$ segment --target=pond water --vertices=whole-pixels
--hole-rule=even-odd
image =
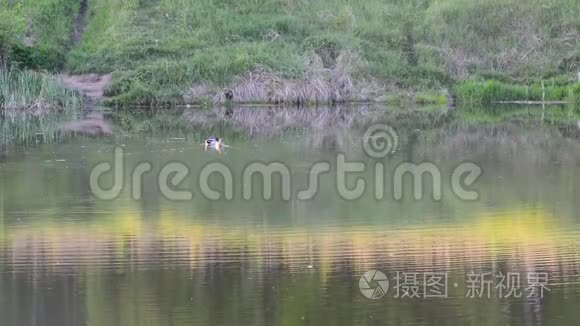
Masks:
[[[475,113],[441,113],[444,117],[421,113],[385,118],[382,113],[361,116],[341,116],[339,126],[331,127],[335,118],[307,115],[304,120],[325,119],[329,123],[302,128],[282,123],[277,113],[267,113],[263,121],[270,121],[269,128],[261,129],[256,116],[233,117],[236,123],[216,122],[208,118],[200,125],[198,113],[113,113],[108,116],[116,135],[105,138],[61,135],[42,121],[20,128],[4,123],[1,130],[19,140],[0,145],[0,325],[532,325],[578,325],[580,297],[580,149],[576,112],[566,125],[528,108],[523,119],[504,112],[474,122]],[[108,162],[115,168],[114,151],[122,152],[121,187],[113,199],[103,199],[91,182],[91,172],[99,163]],[[260,178],[251,178],[252,187],[244,194],[244,174],[254,162],[277,162],[288,170],[288,181],[274,173],[271,199],[264,199],[265,186]],[[415,181],[408,175],[401,179],[402,198],[397,197],[396,172],[402,163],[428,163],[440,173],[440,184],[425,175],[421,199],[414,198]],[[388,155],[369,155],[367,129],[379,122],[390,125],[396,141]],[[454,170],[468,161],[481,168],[481,175],[464,189],[477,192],[477,198],[466,199],[452,184]],[[340,156],[350,163],[363,163],[365,170],[347,175],[345,188],[353,189],[359,179],[365,183],[364,191],[355,198],[346,198],[338,182]],[[225,196],[227,185],[217,173],[207,177],[207,185],[222,196],[218,199],[209,198],[200,183],[202,171],[209,165],[226,168],[232,175],[231,198]],[[317,191],[309,198],[299,198],[298,193],[313,183],[309,177],[314,165],[329,162],[329,171],[319,176]],[[188,174],[181,183],[159,182],[159,175],[171,163],[186,167]],[[227,145],[222,152],[206,150],[199,144],[212,133],[223,137]],[[99,184],[105,190],[112,188],[114,174],[104,173]],[[132,173],[142,163],[150,163],[151,171],[136,179]],[[175,190],[189,192],[193,198],[176,198]],[[287,183],[291,194],[286,198],[283,189]],[[567,115],[558,108],[551,116]]]

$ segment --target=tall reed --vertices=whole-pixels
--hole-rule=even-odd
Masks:
[[[80,109],[82,102],[82,98],[80,94],[74,91],[69,90],[60,85],[56,77],[32,71],[25,71],[4,66],[0,70],[0,109],[13,110],[38,110],[42,111],[54,109]]]

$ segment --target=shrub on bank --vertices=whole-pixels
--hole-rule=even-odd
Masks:
[[[79,0],[44,0],[26,1],[0,0],[0,60],[3,56],[5,61],[20,68],[27,69],[58,71],[65,67],[66,61],[66,53],[73,45],[73,33],[75,26],[75,19],[79,10]]]

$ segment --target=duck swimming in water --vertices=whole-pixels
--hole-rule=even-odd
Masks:
[[[204,145],[206,150],[209,148],[213,148],[219,151],[220,151],[224,148],[223,139],[218,137],[212,136],[205,141]]]

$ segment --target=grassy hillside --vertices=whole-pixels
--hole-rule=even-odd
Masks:
[[[63,69],[66,62],[66,55],[71,46],[71,35],[73,31],[75,18],[79,9],[79,0],[0,0],[0,56],[8,57],[12,63],[32,69],[45,69],[53,71]]]
[[[25,25],[33,29],[27,33],[39,41],[33,48],[47,48],[55,59],[47,60],[43,67],[54,70],[62,65],[76,73],[114,73],[114,82],[107,93],[117,102],[168,102],[222,100],[225,86],[234,90],[234,101],[327,101],[385,99],[389,94],[431,91],[454,88],[458,81],[493,79],[506,83],[527,85],[555,77],[570,84],[580,69],[580,1],[573,0],[369,0],[356,2],[339,0],[89,0],[86,31],[78,44],[72,45],[71,33],[74,28],[74,13],[79,7],[79,1],[61,0],[23,1],[22,9],[14,0],[0,0],[6,4],[0,11],[26,11]],[[15,23],[11,33],[1,32],[8,29],[0,23],[0,41],[3,34],[22,33],[22,27]],[[17,44],[22,41],[13,38],[12,43]],[[49,18],[63,16],[62,20]]]

